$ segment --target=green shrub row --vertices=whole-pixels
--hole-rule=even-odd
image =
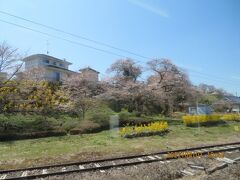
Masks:
[[[62,136],[67,135],[67,132],[63,130],[56,130],[52,131],[43,131],[27,133],[0,133],[0,141],[7,141],[14,140],[29,139],[38,138],[54,136]]]
[[[104,105],[101,106],[93,109],[88,112],[84,120],[77,116],[73,114],[64,114],[54,113],[43,116],[38,114],[23,114],[19,113],[13,114],[0,114],[0,133],[1,135],[0,140],[11,139],[11,140],[18,139],[31,138],[49,136],[55,136],[54,132],[58,132],[62,132],[73,135],[76,134],[91,133],[109,129],[109,122],[112,115],[119,115],[119,125],[122,126],[129,125],[133,125],[148,124],[157,120],[159,120],[159,117],[145,117],[147,116],[136,117],[136,113],[130,113],[126,111],[123,111],[119,113],[114,113],[111,109]],[[56,133],[56,137],[58,134]]]

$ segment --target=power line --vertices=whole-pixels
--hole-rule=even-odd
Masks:
[[[38,33],[51,37],[56,38],[54,39],[59,39],[67,42],[91,49],[92,49],[109,54],[117,56],[123,58],[127,58],[126,56],[110,51],[101,49],[99,48],[82,43],[75,41],[70,40],[68,39],[53,35],[49,33],[44,32],[34,29],[21,25],[7,21],[0,19],[0,21],[5,23],[8,24],[15,26],[32,31]],[[214,77],[214,76],[207,74],[206,74],[196,71],[190,69],[186,69],[197,73],[198,73],[203,76]],[[215,76],[216,77],[211,79],[213,79],[223,81],[222,78]],[[146,63],[144,62],[139,60],[138,59],[136,63],[143,62],[141,63]],[[229,85],[229,81],[228,79],[225,83],[227,82]],[[142,56],[142,57],[147,58],[147,57]],[[204,79],[208,79],[206,78],[204,77]],[[0,13],[2,12],[1,10]],[[135,60],[134,58],[133,60]]]
[[[239,84],[234,81],[228,80],[230,79],[222,78],[212,75],[203,73],[196,71],[191,70],[190,69],[191,73],[196,73],[191,75],[200,76],[201,76],[206,79],[210,79],[215,80],[220,82],[221,81],[222,82],[236,84],[240,85],[240,84]]]
[[[101,49],[100,48],[96,48],[96,47],[85,44],[75,41],[74,41],[67,39],[57,36],[53,35],[49,33],[44,32],[34,29],[21,25],[7,21],[0,19],[0,21],[5,23],[8,24],[19,27],[25,29],[38,33],[51,37],[56,38],[54,39],[58,39],[69,42],[70,43],[82,46],[87,48],[92,49],[103,52],[109,54],[121,57],[122,58],[127,58],[127,57],[110,51]]]
[[[209,77],[204,77],[200,75],[193,75],[192,73],[191,77],[196,77],[201,79],[208,80],[220,83],[223,83],[227,85],[230,85],[233,86],[231,85],[238,86],[240,87],[240,84],[230,82],[222,80],[221,82],[221,80],[217,80],[213,78]]]
[[[128,53],[133,55],[136,56],[146,59],[152,59],[150,58],[137,53],[124,49],[118,47],[102,42],[98,41],[82,36],[65,31],[58,28],[56,28],[52,26],[47,25],[34,21],[28,19],[15,15],[5,12],[0,10],[0,13],[13,17],[19,19],[32,23],[36,25],[44,27],[55,31],[69,35],[73,37],[80,38],[78,39],[83,39],[87,41],[107,47],[120,51]]]
[[[204,76],[209,77],[220,80],[220,81],[224,81],[227,82],[225,81],[235,83],[237,82],[230,80],[223,77],[221,77],[217,76],[204,73],[192,70],[188,70],[191,71],[193,73],[194,73]]]

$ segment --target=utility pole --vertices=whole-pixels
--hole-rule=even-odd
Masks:
[[[198,115],[199,114],[198,111],[198,99],[197,97],[196,104],[196,114]],[[199,117],[198,120],[198,133],[200,133],[200,126]]]
[[[49,53],[49,41],[47,39],[46,44],[46,49],[47,51],[46,52],[48,56]]]

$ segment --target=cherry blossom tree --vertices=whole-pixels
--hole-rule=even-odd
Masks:
[[[105,91],[105,89],[102,83],[101,82],[97,82],[89,81],[87,77],[81,75],[83,74],[75,74],[70,77],[63,82],[63,84],[62,88],[66,95],[69,100],[68,106],[65,107],[69,110],[74,111],[82,115],[83,120],[87,111],[95,106],[97,100],[97,96]]]

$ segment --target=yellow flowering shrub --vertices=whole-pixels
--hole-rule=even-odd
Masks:
[[[2,84],[0,87],[0,113],[3,112],[7,111],[12,108],[16,105],[15,100],[16,99],[18,98],[18,91],[16,85],[18,84],[14,81],[10,81],[5,84]]]
[[[236,120],[234,121],[239,120],[240,120],[240,114],[225,114],[222,116],[222,120],[231,121],[232,120]]]
[[[201,123],[201,124],[203,123],[216,122],[221,120],[221,115],[217,114],[213,114],[209,115],[190,115],[182,116],[183,123],[186,125],[195,125],[193,124]]]
[[[199,123],[205,123],[221,121],[221,120],[228,121],[235,120],[233,121],[240,120],[240,115],[238,114],[223,114],[225,115],[217,114],[212,114],[210,115],[190,115],[182,116],[183,123],[186,125],[193,125]]]
[[[67,100],[67,99],[64,92],[60,90],[58,84],[55,84],[44,81],[39,81],[23,80],[21,81],[9,81],[7,84],[3,84],[0,88],[0,113],[2,112],[27,111],[32,111],[39,112],[48,111],[55,108],[55,109],[60,105],[64,104]]]
[[[160,121],[158,122],[154,122],[147,125],[133,126],[131,126],[120,128],[119,133],[120,135],[125,137],[128,136],[137,136],[141,134],[142,135],[151,133],[154,134],[164,132],[168,129],[168,124],[169,123]]]

